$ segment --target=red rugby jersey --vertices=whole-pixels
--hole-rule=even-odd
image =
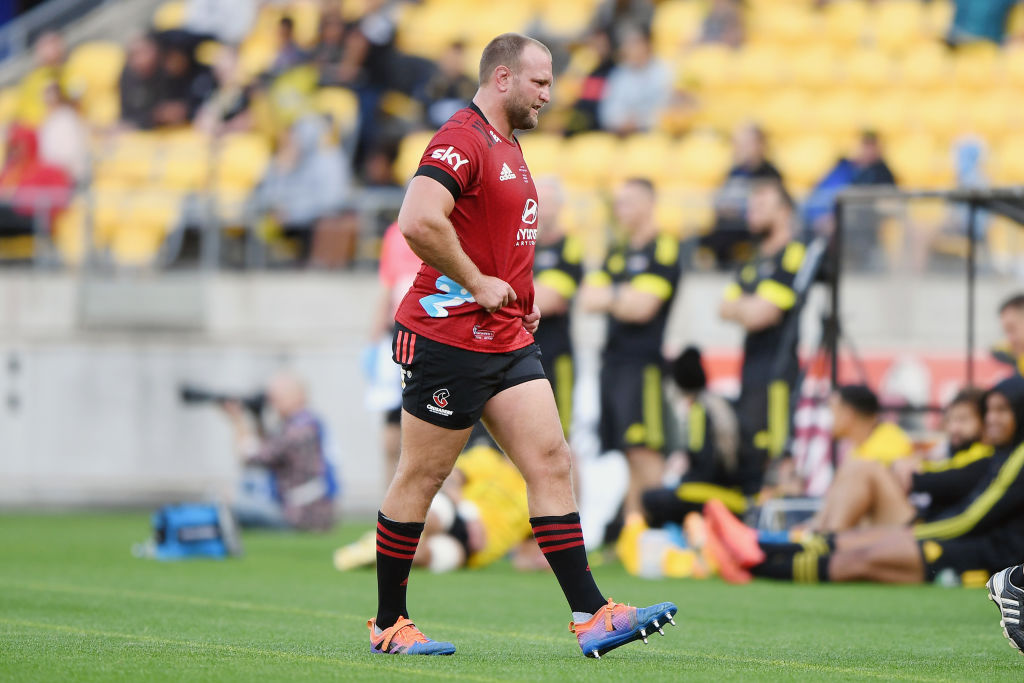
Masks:
[[[396,313],[396,321],[426,338],[461,348],[484,352],[507,352],[528,346],[534,339],[523,327],[523,317],[532,310],[534,297],[532,271],[536,239],[537,193],[518,142],[506,139],[491,126],[478,108],[472,104],[451,117],[428,144],[417,173],[435,179],[447,188],[456,199],[450,218],[465,252],[483,274],[500,278],[510,284],[516,292],[517,301],[490,314],[480,307],[465,288],[425,263]]]

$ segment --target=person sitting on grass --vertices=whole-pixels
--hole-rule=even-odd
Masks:
[[[520,474],[496,447],[486,434],[470,441],[471,446],[460,455],[453,471],[434,498],[428,513],[421,541],[416,550],[412,565],[427,568],[434,572],[446,572],[461,568],[483,568],[513,553],[517,569],[531,569],[547,565],[532,538],[525,484]],[[374,565],[376,558],[376,531],[372,530],[358,540],[335,551],[334,566],[341,571]]]
[[[993,572],[1024,559],[1024,526],[1020,521],[1024,511],[1024,378],[1017,376],[1000,382],[984,396],[984,439],[996,449],[987,470],[968,495],[927,522],[859,529],[816,537],[800,543],[759,543],[757,532],[745,526],[722,505],[713,501],[704,507],[709,534],[717,538],[735,563],[756,576],[801,582],[837,581],[872,581],[892,583],[920,583],[937,579],[981,586]]]
[[[840,468],[824,499],[822,508],[806,526],[808,531],[825,533],[842,531],[863,525],[876,526],[903,524],[920,516],[926,518],[944,506],[955,503],[967,494],[988,469],[987,459],[994,453],[991,447],[981,442],[981,395],[969,389],[957,395],[947,408],[946,418],[951,454],[948,460],[937,462],[925,462],[918,458],[906,457],[888,463],[870,456],[884,451],[902,452],[906,438],[900,430],[892,440],[897,447],[867,452],[871,437],[858,449],[864,457],[848,458]],[[916,493],[917,503],[910,497]]]

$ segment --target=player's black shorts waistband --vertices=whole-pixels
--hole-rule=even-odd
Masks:
[[[473,426],[482,416],[487,401],[500,392],[528,381],[546,378],[537,345],[531,344],[515,351],[500,353],[486,353],[468,350],[441,343],[421,336],[397,323],[393,345],[393,359],[402,366],[403,406],[405,411],[432,424],[450,429],[465,429]]]

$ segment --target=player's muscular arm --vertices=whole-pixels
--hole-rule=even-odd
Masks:
[[[462,248],[455,230],[448,217],[453,209],[455,200],[450,192],[438,182],[428,177],[416,176],[411,182],[402,205],[398,219],[399,227],[414,253],[427,264],[468,289],[478,304],[487,311],[492,312],[515,301],[517,297],[511,285],[498,278],[482,274]]]
[[[783,316],[783,311],[776,305],[756,295],[747,294],[737,299],[723,301],[720,310],[721,317],[738,323],[750,332],[756,332],[779,324]]]

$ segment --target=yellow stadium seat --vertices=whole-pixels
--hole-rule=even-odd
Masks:
[[[5,125],[14,119],[16,114],[19,102],[19,94],[16,87],[13,87],[0,90],[0,125]]]
[[[838,47],[850,46],[858,44],[865,34],[868,20],[868,4],[863,0],[836,0],[825,5],[823,12],[824,24],[824,36],[834,45]]]
[[[103,150],[96,161],[94,172],[98,179],[102,179],[108,183],[127,187],[144,184],[151,181],[155,172],[160,143],[159,134],[144,132],[126,132],[118,134],[111,142],[109,148]]]
[[[684,138],[675,145],[673,156],[676,169],[676,176],[680,182],[695,187],[709,189],[719,186],[732,165],[732,153],[730,145],[722,136],[706,133],[694,133]]]
[[[210,161],[212,141],[207,137],[190,129],[167,134],[164,140],[164,149],[159,165],[159,185],[168,189],[184,191],[196,191],[208,186],[210,182]]]
[[[294,23],[294,33],[296,43],[305,48],[311,48],[316,44],[319,32],[320,12],[320,6],[313,0],[292,0],[288,6],[287,12]]]
[[[314,97],[314,101],[317,111],[329,117],[332,124],[332,129],[338,139],[344,140],[354,133],[359,123],[358,99],[352,91],[346,88],[336,87],[319,88]]]
[[[987,43],[977,43],[958,47],[953,60],[953,81],[962,88],[971,88],[986,89],[1003,81],[1002,64],[1000,52],[997,46]]]
[[[809,88],[825,88],[834,85],[839,79],[839,64],[834,48],[826,44],[818,43],[793,52],[789,65],[789,69],[794,85]]]
[[[408,53],[431,58],[437,58],[445,48],[455,41],[464,39],[463,32],[463,18],[473,10],[463,2],[435,1],[408,8],[400,17],[398,36],[398,47]]]
[[[951,78],[952,64],[948,49],[940,43],[925,43],[905,54],[900,63],[900,75],[903,83],[910,86],[920,88],[927,88],[947,84]]]
[[[861,88],[870,89],[884,88],[892,83],[895,73],[895,65],[889,56],[880,50],[869,48],[864,48],[854,51],[847,55],[844,61],[846,81],[850,84]]]
[[[784,136],[805,131],[809,122],[808,115],[812,102],[812,98],[806,91],[795,88],[788,88],[767,94],[753,113],[753,118],[758,121],[770,136]]]
[[[795,44],[802,43],[815,36],[819,30],[819,13],[810,7],[800,4],[771,3],[765,5],[763,10],[757,10],[755,5],[752,20],[752,35],[767,41]]]
[[[991,142],[1015,130],[1019,130],[1024,120],[1022,120],[1019,91],[1011,87],[990,89],[968,98],[961,105],[965,110],[969,130]]]
[[[672,151],[672,140],[666,135],[659,133],[632,134],[622,142],[618,157],[613,166],[613,177],[619,180],[636,177],[647,178],[660,187],[670,184],[676,171]]]
[[[247,190],[255,186],[263,175],[270,160],[270,149],[266,140],[260,135],[249,133],[234,133],[223,137],[216,152],[214,179],[215,185],[218,189]]]
[[[88,94],[116,90],[124,64],[125,57],[123,48],[118,43],[102,41],[95,41],[82,44],[74,48],[68,58],[63,75],[64,85],[73,90],[81,89]]]
[[[111,128],[119,122],[120,114],[120,95],[115,89],[87,95],[82,101],[81,106],[82,113],[87,122],[98,128]]]
[[[765,44],[754,44],[740,49],[735,62],[735,79],[738,84],[754,87],[767,88],[773,87],[782,83],[785,76],[784,64],[785,58],[781,50],[776,46]]]
[[[241,75],[247,80],[265,72],[272,66],[276,53],[276,45],[273,38],[254,32],[249,35],[242,43],[239,49],[238,64]]]
[[[926,132],[937,138],[948,140],[960,133],[965,132],[968,123],[964,103],[969,97],[966,93],[951,87],[947,87],[938,90],[925,98],[917,98],[913,100],[911,112],[912,120],[916,122],[915,129]]]
[[[83,261],[86,251],[86,229],[87,207],[85,201],[77,198],[70,206],[59,214],[54,222],[53,239],[55,245],[63,263],[69,265],[78,265]]]
[[[886,147],[887,160],[900,186],[910,189],[929,189],[935,187],[936,171],[940,161],[940,152],[934,138],[927,134],[920,133],[893,139]]]
[[[1009,82],[1018,87],[1024,86],[1024,44],[1015,43],[1006,47],[1002,50],[1003,70]]]
[[[429,142],[435,133],[424,131],[406,135],[401,141],[397,157],[393,165],[394,180],[403,185],[409,182],[418,168],[421,159]]]
[[[581,35],[588,26],[594,11],[594,3],[587,0],[560,0],[556,2],[548,2],[542,5],[538,19],[545,32],[554,36],[571,38]]]
[[[824,92],[816,98],[811,107],[810,115],[813,122],[813,128],[820,132],[842,138],[851,136],[869,126],[866,114],[868,97],[860,90],[846,88],[837,90]]]
[[[560,135],[547,133],[531,133],[520,138],[525,159],[532,175],[536,179],[546,176],[559,176],[561,172],[564,154],[564,141]]]
[[[925,4],[925,29],[927,36],[934,40],[941,40],[946,36],[950,27],[955,9],[952,0],[931,0]]]
[[[837,161],[838,156],[834,140],[830,136],[818,135],[804,135],[783,141],[774,146],[774,158],[788,188],[796,194],[803,194],[813,187]]]
[[[866,127],[877,132],[886,137],[897,136],[908,130],[912,119],[910,111],[914,98],[911,93],[901,89],[891,89],[866,98],[863,117]]]
[[[719,88],[730,84],[733,79],[734,53],[728,48],[721,44],[704,44],[696,47],[688,51],[676,61],[677,82],[685,89],[693,89],[701,91]]]
[[[152,22],[153,28],[158,31],[167,31],[181,28],[184,24],[186,18],[187,4],[184,0],[172,0],[162,3],[158,6],[154,14]]]
[[[612,134],[600,132],[586,132],[568,139],[565,144],[566,159],[564,169],[564,180],[569,185],[580,188],[605,189],[614,177],[613,166],[617,164],[620,148],[618,139]]]
[[[902,52],[914,49],[915,44],[929,37],[927,21],[921,0],[888,0],[876,4],[872,24],[875,30],[875,40],[880,47],[891,52]]]
[[[607,229],[610,219],[609,205],[602,194],[585,189],[566,187],[564,207],[560,216],[565,230],[571,234],[578,235],[584,243],[585,261],[592,262],[599,260],[604,254],[607,244]]]
[[[699,98],[699,105],[696,117],[695,126],[703,128],[709,128],[720,134],[729,135],[740,124],[748,120],[751,112],[755,111],[761,94],[754,89],[735,89],[716,93],[709,93]]]
[[[695,41],[700,37],[704,14],[704,8],[698,3],[685,0],[667,0],[656,5],[652,25],[652,34],[654,48],[659,55],[668,58],[675,54],[680,48]]]
[[[993,149],[993,153],[989,166],[991,178],[998,185],[1017,185],[1024,184],[1024,134],[1019,133],[1003,139],[1001,143]]]

